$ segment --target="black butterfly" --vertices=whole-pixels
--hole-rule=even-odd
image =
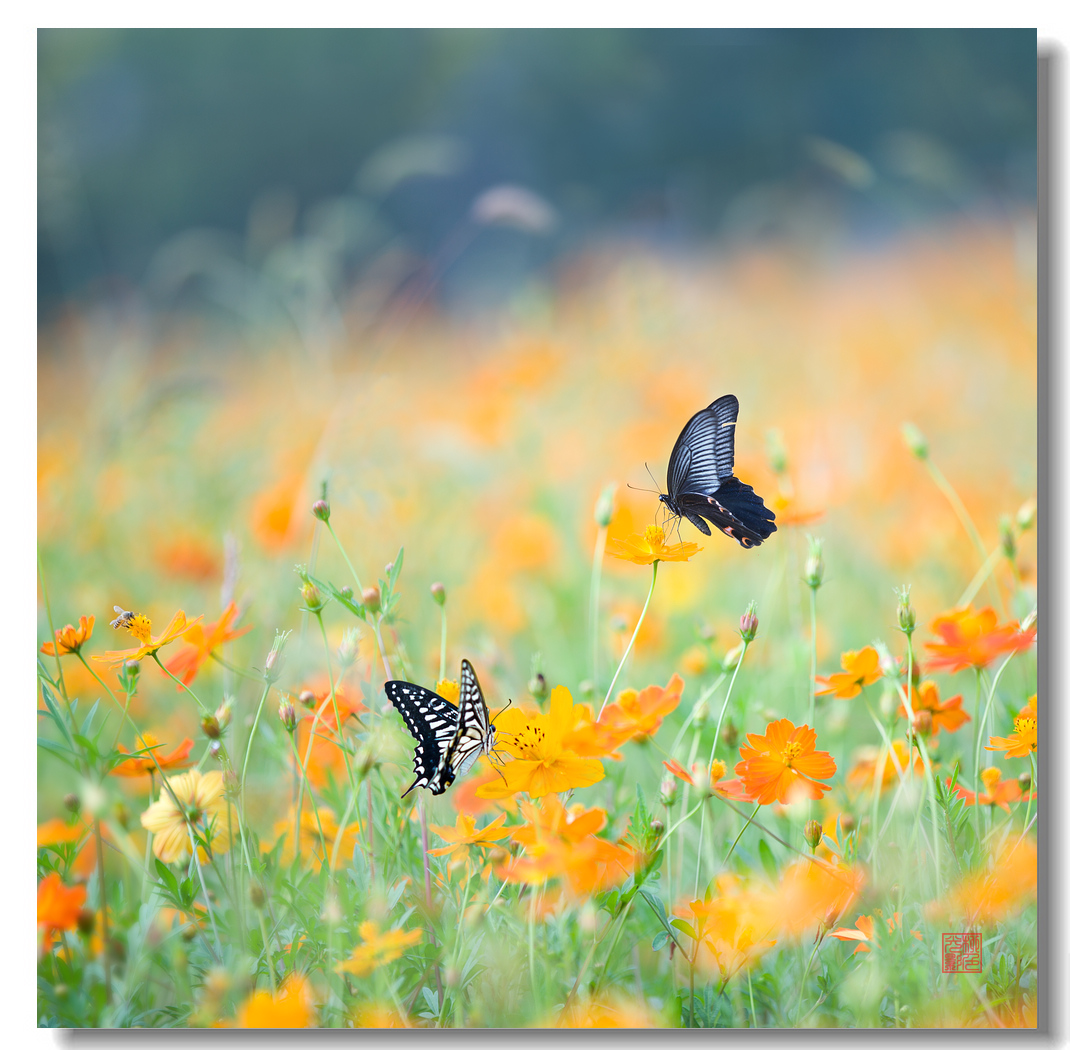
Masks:
[[[461,664],[459,707],[437,694],[416,684],[395,680],[386,682],[384,688],[389,699],[401,714],[410,733],[415,739],[414,770],[417,780],[401,795],[405,797],[414,787],[426,787],[435,795],[441,794],[460,776],[467,772],[481,755],[493,751],[496,732],[472,665],[465,658]]]
[[[719,398],[691,418],[681,432],[670,455],[667,473],[667,493],[659,496],[676,518],[685,517],[706,536],[712,534],[704,518],[746,548],[758,545],[776,530],[775,517],[752,488],[734,477],[734,430],[739,408],[738,398],[730,394]]]

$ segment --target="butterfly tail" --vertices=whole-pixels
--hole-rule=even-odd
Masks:
[[[415,788],[418,786],[420,780],[419,776],[406,790],[406,791],[401,794],[400,798],[403,798],[411,792]]]

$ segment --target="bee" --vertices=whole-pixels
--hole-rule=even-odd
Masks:
[[[130,622],[134,619],[134,614],[130,611],[125,610],[116,604],[113,608],[118,615],[115,619],[110,622],[110,626],[115,629],[119,629],[128,626]]]

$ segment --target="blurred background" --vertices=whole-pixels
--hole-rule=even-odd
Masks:
[[[438,613],[427,587],[447,585],[451,668],[470,656],[494,698],[523,695],[536,652],[551,683],[607,685],[647,593],[649,570],[607,559],[594,667],[586,635],[596,499],[616,483],[614,534],[643,531],[659,505],[644,463],[663,487],[668,452],[689,415],[727,391],[740,397],[736,471],[774,507],[781,529],[756,551],[681,529],[705,548],[689,565],[665,565],[625,685],[712,674],[749,599],[758,599],[764,673],[739,689],[740,702],[797,717],[808,673],[809,594],[799,580],[808,532],[824,537],[828,578],[820,594],[819,669],[893,629],[896,586],[909,582],[922,624],[960,600],[983,559],[899,431],[906,419],[920,426],[991,550],[1036,485],[1036,33],[1021,30],[753,31],[196,31],[70,30],[39,33],[38,530],[56,625],[96,615],[95,652],[127,644],[106,628],[113,604],[148,613],[159,630],[178,606],[211,621],[232,597],[256,629],[234,644],[233,661],[259,667],[276,628],[299,626],[296,561],[343,585],[350,575],[332,544],[315,540],[310,505],[328,487],[334,526],[366,584],[405,546],[398,640],[421,682],[438,671]],[[1035,590],[1035,532],[1026,532],[977,600],[1023,616]],[[145,674],[142,699],[187,733],[169,687]],[[322,650],[293,644],[287,687],[322,669]],[[330,619],[335,644],[347,623]]]

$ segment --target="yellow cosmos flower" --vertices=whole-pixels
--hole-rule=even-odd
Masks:
[[[190,829],[194,830],[210,842],[213,854],[225,852],[229,849],[230,839],[222,774],[217,770],[204,774],[196,769],[166,780],[171,792],[165,791],[160,799],[148,807],[141,815],[141,823],[153,836],[153,851],[156,857],[165,863],[173,863],[189,855],[191,847]],[[202,851],[199,855],[203,861],[205,857]]]
[[[475,829],[475,817],[464,813],[459,813],[454,827],[429,825],[433,832],[448,843],[448,845],[428,850],[428,854],[437,856],[451,854],[448,865],[451,869],[468,861],[472,847],[493,848],[499,840],[508,837],[512,831],[503,827],[507,815],[503,813],[491,823],[480,829]]]
[[[292,973],[286,979],[275,995],[265,990],[255,992],[247,999],[238,1012],[236,1026],[243,1028],[306,1028],[313,1024],[314,1016],[311,986],[306,978]]]
[[[844,671],[825,676],[818,676],[816,681],[824,684],[824,688],[816,691],[815,696],[831,695],[841,699],[852,699],[861,693],[863,687],[870,685],[879,679],[883,673],[879,665],[879,655],[874,647],[866,647],[861,650],[844,652],[841,657],[841,665]]]
[[[378,924],[372,921],[366,921],[358,928],[363,942],[353,949],[349,959],[335,966],[337,972],[347,972],[359,977],[366,976],[382,965],[400,958],[403,954],[406,947],[418,943],[422,938],[422,930],[403,931],[399,928],[380,934]]]
[[[686,561],[703,548],[692,542],[684,542],[673,545],[666,544],[663,528],[655,525],[649,525],[642,536],[634,534],[624,539],[610,538],[606,545],[606,553],[614,557],[637,564],[644,565],[659,561]]]
[[[142,644],[137,648],[119,651],[107,651],[104,655],[93,658],[117,667],[128,660],[138,661],[147,656],[155,654],[158,649],[180,637],[203,618],[203,613],[187,623],[184,610],[178,610],[161,635],[155,638],[151,634],[151,620],[142,614],[136,615],[125,624],[126,629]]]
[[[459,683],[455,680],[443,679],[436,683],[435,691],[440,697],[457,706],[460,692]]]
[[[338,820],[333,808],[321,804],[314,812],[307,806],[301,810],[300,855],[310,861],[313,870],[319,870],[323,863],[323,848],[320,834],[321,830],[326,843],[327,857],[335,856],[335,868],[351,859],[359,839],[360,823],[354,820],[342,830],[337,851],[334,855],[334,844],[339,832]],[[280,854],[282,864],[289,864],[294,858],[293,834],[296,815],[292,806],[287,816],[273,825],[270,842],[266,840],[261,843],[262,853],[270,852],[285,835],[285,841]]]
[[[1004,751],[1007,758],[1026,757],[1037,750],[1038,721],[1036,704],[1037,697],[1035,693],[1014,720],[1014,730],[1010,736],[1006,738],[991,736],[985,749],[991,751]]]
[[[499,716],[496,723],[500,748],[515,759],[503,766],[501,779],[485,784],[476,791],[481,798],[503,798],[525,790],[532,798],[594,784],[605,778],[604,768],[598,759],[580,757],[576,752],[564,746],[564,739],[574,728],[580,715],[567,688],[558,685],[551,693],[549,713],[528,713],[515,708],[508,709]]]

